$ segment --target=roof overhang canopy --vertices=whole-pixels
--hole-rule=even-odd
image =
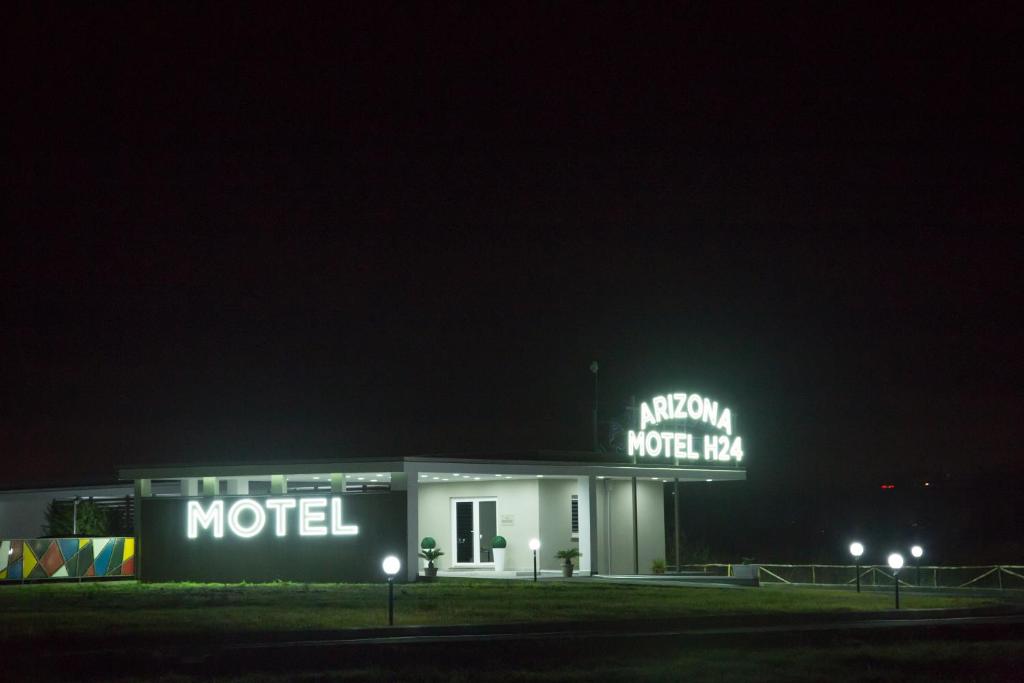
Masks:
[[[161,466],[129,467],[119,470],[121,480],[149,479],[153,480],[210,477],[264,477],[277,474],[297,475],[331,473],[357,474],[386,472],[412,474],[442,472],[457,472],[469,474],[541,475],[552,476],[596,476],[613,478],[628,477],[653,478],[686,481],[741,481],[746,479],[746,470],[741,468],[660,466],[649,460],[642,464],[634,464],[622,455],[623,462],[608,458],[606,454],[567,452],[532,452],[527,454],[463,455],[450,456],[438,455],[397,458],[338,459],[310,461],[286,461],[243,464],[191,464]]]

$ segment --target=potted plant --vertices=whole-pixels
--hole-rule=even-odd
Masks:
[[[666,572],[666,560],[659,558],[653,560],[652,565],[652,573],[658,575],[664,575]]]
[[[432,537],[424,537],[421,541],[420,548],[421,546],[421,550],[428,550],[436,548],[436,540]],[[422,564],[424,569],[427,567],[428,561],[424,558]],[[420,557],[423,557],[422,553],[420,553]]]
[[[491,544],[494,562],[494,568],[496,572],[500,572],[504,571],[507,542],[503,536],[497,535],[492,539]]]
[[[436,547],[436,542],[434,538],[430,537],[424,537],[421,542],[421,551],[418,556],[427,561],[427,565],[424,570],[424,576],[432,578],[437,576],[437,569],[434,563],[436,559],[444,554],[442,550]]]
[[[576,547],[565,550],[561,550],[556,553],[556,558],[563,560],[562,569],[564,577],[572,577],[574,568],[573,559],[583,556]]]

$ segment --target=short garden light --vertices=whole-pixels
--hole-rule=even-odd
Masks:
[[[537,574],[538,570],[537,563],[537,552],[540,547],[540,543],[539,539],[534,538],[529,541],[529,547],[533,554],[533,579],[535,583],[537,580]]]
[[[389,556],[384,559],[382,565],[383,571],[387,574],[388,588],[388,619],[389,625],[393,625],[394,621],[394,604],[393,583],[395,575],[399,572],[401,565],[400,560],[394,556]]]
[[[861,592],[860,577],[860,558],[864,551],[863,545],[859,542],[854,542],[849,546],[850,553],[855,557],[856,577],[856,590],[859,594]]]
[[[902,555],[898,553],[891,553],[888,558],[888,564],[893,572],[895,591],[895,608],[899,610],[899,586],[898,571],[904,566],[904,560]]]

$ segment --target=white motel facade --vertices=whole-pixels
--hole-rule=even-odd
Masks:
[[[685,498],[687,485],[744,480],[746,476],[742,440],[733,433],[733,413],[698,395],[665,394],[642,404],[625,453],[542,451],[278,462],[129,467],[120,471],[121,480],[133,482],[135,495],[136,575],[143,581],[255,581],[278,580],[313,581],[372,580],[379,577],[381,558],[393,554],[401,559],[405,579],[415,580],[424,567],[418,556],[422,540],[430,536],[444,553],[435,563],[442,575],[489,572],[510,576],[533,570],[532,539],[541,541],[537,557],[540,570],[559,570],[558,550],[579,549],[578,572],[584,575],[627,575],[651,573],[654,560],[666,558],[666,493],[676,491]],[[497,535],[506,540],[503,568],[496,562],[493,541]]]
[[[395,524],[400,524],[403,543],[378,550],[401,557],[408,580],[414,580],[422,567],[416,559],[423,537],[432,537],[445,554],[435,562],[442,573],[494,571],[493,537],[502,536],[507,543],[504,571],[510,575],[532,570],[531,538],[542,542],[537,561],[541,570],[557,570],[561,562],[553,557],[558,550],[578,548],[580,573],[614,575],[649,573],[653,560],[666,558],[665,492],[677,483],[682,496],[688,483],[745,480],[745,471],[737,468],[684,467],[609,462],[592,453],[534,452],[469,456],[421,456],[393,460],[357,459],[281,464],[154,467],[123,469],[121,478],[135,480],[139,579],[302,580],[305,572],[285,572],[274,577],[246,573],[248,568],[178,576],[170,567],[153,567],[147,557],[147,545],[164,543],[166,534],[178,535],[172,546],[199,542],[228,543],[234,537],[248,543],[261,538],[273,544],[291,537],[314,548],[320,544],[327,556],[318,560],[330,565],[333,553],[364,553],[368,535],[395,537]],[[404,517],[388,520],[389,530],[350,511],[362,497],[380,497],[386,494],[391,508],[403,497]],[[147,532],[147,516],[156,505],[181,502],[179,524]]]
[[[60,501],[70,508],[85,499],[120,510],[130,534],[118,547],[135,549],[133,558],[123,551],[117,576],[132,575],[143,581],[276,581],[323,582],[380,580],[382,558],[393,555],[401,561],[403,578],[414,581],[425,569],[418,555],[424,538],[430,537],[443,553],[434,563],[440,574],[513,577],[533,570],[532,540],[541,543],[536,557],[540,571],[559,571],[558,551],[578,549],[577,572],[583,576],[652,574],[655,560],[668,560],[666,530],[680,531],[679,500],[686,498],[688,487],[746,480],[743,440],[735,431],[735,414],[727,407],[699,394],[667,393],[642,402],[635,411],[634,428],[623,434],[618,449],[603,452],[547,451],[429,454],[407,457],[341,457],[332,459],[138,466],[120,469],[119,484],[0,492],[0,548],[7,547],[10,561],[0,567],[0,580],[59,578],[81,542],[62,539],[56,544],[64,565],[42,556],[52,544],[39,536],[47,506]]]

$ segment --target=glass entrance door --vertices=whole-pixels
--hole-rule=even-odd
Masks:
[[[497,530],[497,520],[496,499],[452,499],[452,517],[453,545],[455,549],[455,564],[468,565],[493,564],[493,556],[490,544]]]
[[[455,501],[455,532],[456,564],[470,564],[475,563],[474,548],[474,501]]]

